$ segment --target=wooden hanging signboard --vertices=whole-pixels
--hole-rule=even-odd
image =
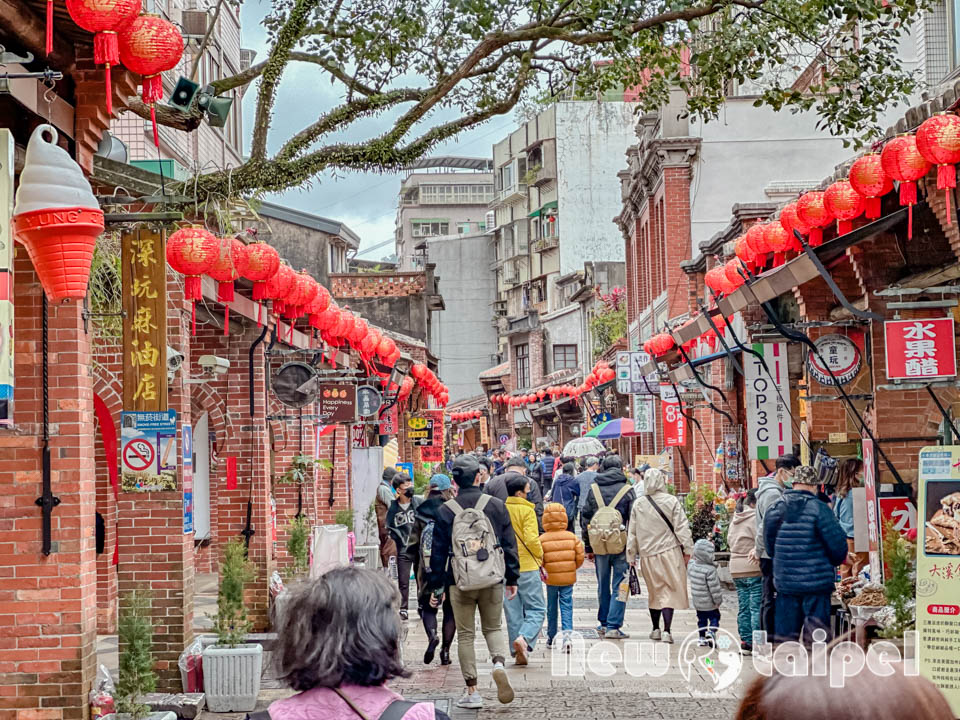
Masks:
[[[125,411],[163,411],[167,410],[166,294],[165,233],[141,227],[122,234],[121,240],[123,331],[123,407]]]

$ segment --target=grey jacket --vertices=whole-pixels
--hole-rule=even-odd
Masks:
[[[702,539],[695,542],[692,558],[687,569],[689,585],[693,603],[694,609],[698,611],[709,611],[718,609],[722,601],[722,590],[714,557],[714,544],[708,540]]]
[[[782,499],[785,490],[776,479],[774,474],[760,479],[758,484],[756,514],[756,553],[758,557],[767,559],[771,557],[765,548],[764,537],[763,520],[767,512]]]

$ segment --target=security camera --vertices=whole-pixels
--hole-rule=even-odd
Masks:
[[[184,355],[174,348],[167,346],[166,350],[167,356],[167,369],[168,373],[175,373],[182,366],[184,359]]]
[[[221,375],[226,373],[230,367],[230,360],[213,355],[203,355],[198,358],[198,363],[202,369],[206,374]]]

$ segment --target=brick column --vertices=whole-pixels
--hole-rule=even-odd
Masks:
[[[34,502],[42,493],[42,405],[41,288],[25,251],[18,247],[15,260],[16,384],[13,410],[15,427],[0,430],[0,642],[0,694],[6,717],[39,720],[82,719],[87,713],[87,696],[95,671],[96,607],[97,574],[94,541],[95,489],[92,436],[93,414],[89,335],[85,332],[79,302],[48,308],[49,423],[52,491],[62,501],[52,512],[52,554],[41,554],[41,512]]]

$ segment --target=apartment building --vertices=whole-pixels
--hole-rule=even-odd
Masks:
[[[411,168],[402,182],[399,195],[395,234],[398,263],[401,272],[425,268],[427,240],[435,237],[473,235],[487,231],[487,208],[493,197],[493,178],[490,159],[455,157],[427,158]]]
[[[243,132],[241,102],[246,87],[240,87],[222,95],[233,101],[223,127],[214,127],[205,120],[195,132],[189,133],[161,126],[159,130],[160,147],[159,152],[153,142],[151,123],[132,113],[122,113],[111,123],[110,134],[126,146],[127,160],[131,164],[181,181],[199,173],[240,166],[243,161]],[[224,2],[194,79],[202,88],[214,80],[235,75],[250,66],[255,53],[241,47],[240,5]],[[169,99],[179,77],[190,77],[195,58],[203,38],[213,20],[218,0],[144,0],[144,11],[158,14],[182,28],[185,44],[185,51],[180,65],[163,76],[165,98]]]

